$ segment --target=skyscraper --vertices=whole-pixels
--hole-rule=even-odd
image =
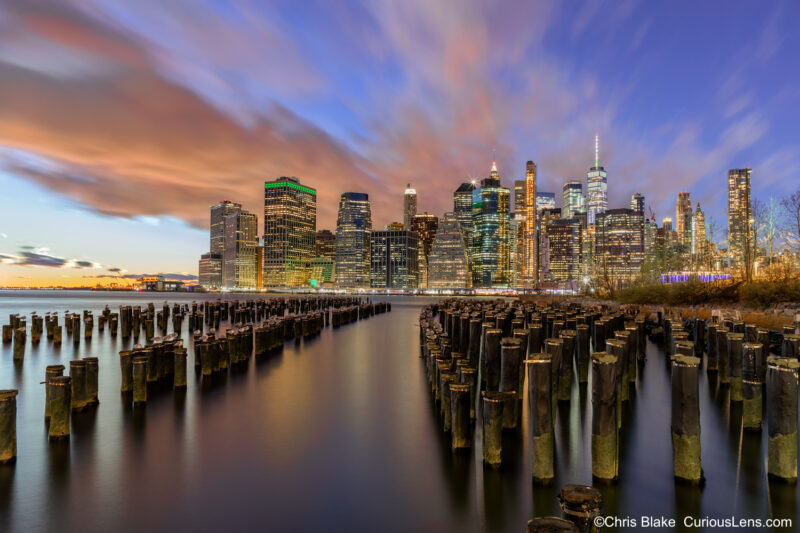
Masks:
[[[210,207],[210,252],[201,256],[199,264],[199,284],[207,288],[217,289],[227,285],[225,281],[224,255],[225,247],[225,218],[230,214],[241,212],[242,205],[238,203],[225,200]]]
[[[372,230],[371,212],[368,193],[345,192],[341,196],[339,204],[335,241],[336,245],[335,270],[335,277],[337,285],[344,287],[365,287],[369,285],[370,273],[370,238]]]
[[[263,242],[264,240],[263,281],[265,286],[272,287],[307,285],[310,278],[310,263],[315,254],[316,238],[316,190],[301,184],[296,177],[281,177],[271,181],[265,182]]]
[[[418,273],[419,241],[416,231],[400,229],[390,227],[383,231],[373,231],[370,238],[370,288],[384,288],[401,289],[417,287]]]
[[[243,205],[226,200],[210,207],[210,254],[224,255],[225,239],[225,217],[230,214],[238,212],[242,210]]]
[[[475,184],[470,182],[463,182],[454,193],[454,214],[459,223],[463,233],[467,238],[471,238],[472,228],[473,230],[472,211],[473,191],[476,189]]]
[[[522,284],[524,288],[532,288],[536,285],[538,270],[537,263],[538,249],[538,242],[536,228],[536,187],[537,189],[536,176],[537,168],[533,160],[526,161],[525,186],[525,199],[523,207],[523,222],[524,226],[522,247],[523,251],[522,280]],[[518,209],[516,213],[521,213]]]
[[[582,181],[566,181],[563,186],[563,202],[562,215],[565,219],[569,219],[579,212],[585,212],[585,198],[583,194],[582,185]]]
[[[607,280],[613,288],[625,285],[632,281],[639,275],[644,258],[643,227],[642,214],[630,209],[611,209],[599,215],[596,220],[596,259],[600,277]]]
[[[746,167],[741,169],[729,169],[728,174],[728,232],[729,254],[732,265],[741,266],[746,259],[745,255],[749,252],[751,222],[752,212],[750,195],[751,183],[751,169]]]
[[[526,200],[525,191],[526,184],[526,180],[514,180],[514,196],[513,209],[515,213],[519,213],[520,215],[524,215],[524,209]]]
[[[581,272],[581,225],[577,218],[561,218],[550,220],[547,229],[547,234],[549,249],[549,268],[552,278],[557,281],[566,281],[577,280]]]
[[[641,193],[636,193],[632,195],[630,208],[637,212],[644,214],[645,206],[645,198]]]
[[[704,213],[701,209],[700,203],[698,202],[693,218],[693,229],[692,233],[693,239],[692,252],[695,257],[696,261],[702,261],[705,256],[707,248],[707,243],[705,219]]]
[[[428,259],[428,288],[467,288],[471,286],[471,281],[469,269],[468,248],[460,225],[454,213],[445,213],[439,222],[434,241]]]
[[[473,204],[472,267],[473,287],[507,286],[510,280],[509,261],[509,200],[509,190],[501,186],[496,164],[493,161],[490,176],[481,181],[481,187],[473,191]]]
[[[252,289],[256,287],[257,250],[258,246],[257,229],[257,219],[255,215],[242,210],[225,216],[225,247],[223,259],[224,267],[224,287],[229,288],[248,288]]]
[[[406,230],[410,230],[413,217],[417,214],[417,194],[415,189],[411,188],[410,184],[407,184],[407,187],[404,193],[404,219],[403,223]]]
[[[587,195],[586,199],[587,217],[588,224],[595,224],[597,215],[606,211],[607,207],[607,175],[603,167],[599,166],[599,137],[595,136],[595,164],[590,169],[587,175]]]
[[[689,218],[691,222],[691,214],[692,212],[691,201],[689,192],[679,192],[677,196],[676,207],[675,226],[675,230],[677,234],[678,242],[687,246],[691,246],[691,226],[686,224],[688,214]]]
[[[438,217],[432,214],[425,213],[416,215],[411,219],[409,230],[417,232],[420,244],[424,252],[426,259],[430,252],[438,225]]]

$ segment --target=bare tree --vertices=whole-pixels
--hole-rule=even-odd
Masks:
[[[782,199],[780,203],[785,224],[784,227],[784,235],[787,243],[796,253],[800,253],[800,187],[788,197]]]
[[[771,196],[766,202],[755,199],[752,206],[754,222],[753,237],[756,247],[762,246],[766,251],[769,266],[772,266],[775,253],[775,248],[780,236],[780,215],[778,202]]]

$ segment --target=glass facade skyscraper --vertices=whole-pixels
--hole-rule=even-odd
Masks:
[[[365,287],[369,285],[370,277],[370,239],[372,231],[372,219],[369,198],[367,193],[346,192],[341,195],[339,204],[335,242],[336,247],[335,256],[335,274],[336,284],[345,287]]]
[[[679,192],[677,196],[676,204],[675,229],[679,243],[687,246],[691,246],[691,220],[692,212],[691,201],[689,192]],[[687,220],[689,223],[687,226]]]
[[[509,235],[510,229],[510,197],[509,190],[501,186],[496,165],[493,163],[490,176],[481,182],[481,187],[473,191],[472,275],[473,279],[473,287],[485,287],[508,286],[510,279]]]
[[[474,184],[470,182],[463,182],[454,193],[454,214],[460,225],[462,230],[467,238],[471,238],[472,228],[473,230],[472,212],[473,192],[476,188]]]
[[[264,212],[264,233],[263,282],[266,287],[303,286],[308,284],[310,277],[310,261],[315,257],[316,239],[316,190],[301,184],[296,177],[282,177],[265,183]]]
[[[581,225],[578,219],[572,218],[551,219],[547,228],[547,235],[549,247],[549,269],[552,279],[558,281],[566,281],[577,280],[581,272]]]
[[[582,181],[566,181],[563,186],[563,204],[562,213],[565,219],[571,218],[579,212],[585,212],[585,205],[586,201],[583,192]]]
[[[603,167],[599,165],[599,141],[597,135],[595,138],[595,165],[591,167],[587,174],[586,204],[588,224],[595,224],[597,215],[606,211],[608,206],[607,195],[608,188],[607,179],[607,175]]]

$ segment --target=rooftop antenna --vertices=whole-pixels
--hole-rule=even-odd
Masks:
[[[595,139],[595,168],[599,168],[599,136],[596,132]]]

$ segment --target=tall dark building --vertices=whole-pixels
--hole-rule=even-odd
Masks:
[[[339,206],[335,239],[336,246],[335,263],[335,274],[336,284],[345,287],[365,287],[369,285],[370,279],[370,239],[372,231],[372,224],[370,204],[367,193],[346,192],[341,195]]]
[[[373,231],[370,240],[370,287],[375,288],[405,289],[417,287],[418,274],[419,242],[416,232],[412,231],[395,229],[389,229],[382,231]]]
[[[265,183],[263,279],[264,286],[306,286],[310,278],[310,261],[314,257],[316,236],[316,190],[301,184],[296,177],[282,177]]]
[[[730,261],[734,265],[741,265],[745,260],[752,240],[750,236],[752,212],[751,203],[751,169],[746,167],[741,169],[729,169],[728,174],[728,236]]]
[[[475,189],[475,184],[470,182],[463,182],[454,193],[454,208],[453,212],[463,231],[466,236],[470,238],[473,228],[473,216],[472,212],[473,192]]]

